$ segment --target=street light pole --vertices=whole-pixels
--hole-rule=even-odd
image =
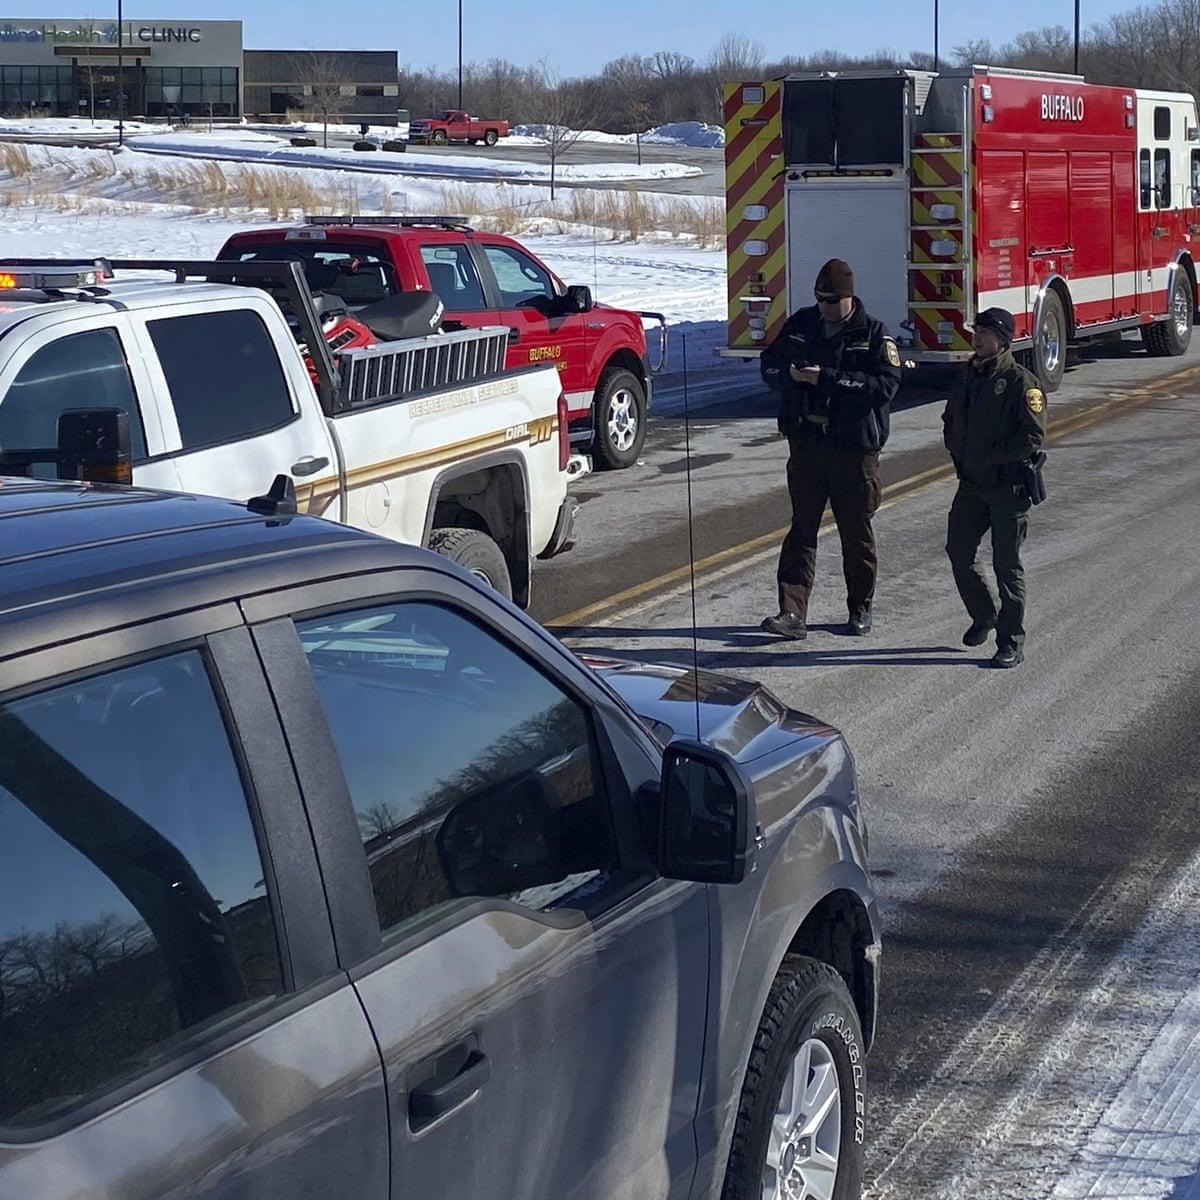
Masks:
[[[461,110],[463,106],[463,0],[458,0],[458,106]]]
[[[124,96],[123,55],[123,13],[122,0],[117,0],[118,46],[117,100],[118,106],[118,145],[123,147],[123,118]]]
[[[1079,75],[1080,39],[1080,0],[1075,0],[1074,9],[1074,73]]]

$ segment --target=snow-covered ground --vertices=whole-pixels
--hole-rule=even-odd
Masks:
[[[133,150],[116,155],[107,151],[34,146],[21,149],[31,167],[19,179],[0,171],[0,256],[211,257],[232,232],[257,224],[279,224],[299,218],[300,209],[284,217],[261,210],[233,211],[255,189],[299,204],[315,202],[320,209],[374,213],[446,212],[466,197],[475,201],[477,212],[507,211],[526,203],[531,212],[548,201],[548,190],[536,186],[517,189],[504,184],[454,183],[455,195],[447,197],[445,185],[433,180],[396,180],[395,176],[316,170],[291,172],[275,167],[223,162],[176,162]],[[534,218],[521,239],[568,282],[590,285],[599,301],[662,312],[673,322],[715,322],[724,317],[725,257],[721,249],[702,249],[672,235],[648,233],[644,242],[615,241],[611,231],[590,229],[545,216]],[[572,198],[586,210],[590,192]],[[312,195],[290,195],[299,186]],[[653,206],[653,194],[641,198]]]
[[[76,118],[0,118],[0,135],[11,136],[62,136],[82,134],[108,137],[117,133],[118,123],[114,120],[98,118],[94,121],[86,117]],[[147,133],[166,131],[169,127],[128,120],[124,122],[124,133]]]
[[[284,139],[262,132],[240,129],[211,132],[175,132],[126,139],[132,147],[150,152],[234,161],[261,162],[305,166],[346,166],[392,174],[469,179],[510,179],[516,181],[548,181],[552,172],[549,164],[479,156],[452,157],[411,151],[399,154],[359,151],[348,148],[297,148]],[[584,183],[595,181],[648,181],[703,175],[700,167],[674,163],[632,164],[616,163],[558,164],[556,174],[562,182]]]

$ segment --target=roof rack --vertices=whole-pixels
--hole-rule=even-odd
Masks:
[[[304,223],[313,226],[393,226],[400,227],[429,226],[450,229],[470,229],[469,217],[461,216],[423,215],[381,216],[331,215],[322,214],[303,217]]]

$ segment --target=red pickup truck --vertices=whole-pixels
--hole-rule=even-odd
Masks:
[[[481,140],[488,146],[494,146],[500,138],[510,136],[509,122],[501,120],[487,120],[471,117],[465,110],[449,110],[436,113],[433,117],[410,122],[409,142],[443,145],[453,142],[464,142],[475,145]]]
[[[665,322],[660,314],[634,312],[596,304],[587,286],[567,286],[529,250],[510,237],[471,230],[465,219],[444,217],[309,217],[304,225],[242,232],[231,236],[219,254],[221,260],[316,262],[340,268],[328,290],[345,302],[350,312],[400,292],[432,291],[444,302],[447,326],[507,325],[511,331],[506,367],[554,364],[567,400],[571,443],[590,450],[598,465],[619,470],[636,463],[644,441],[654,373],[666,359]],[[660,334],[655,364],[649,361],[643,317],[658,321]]]

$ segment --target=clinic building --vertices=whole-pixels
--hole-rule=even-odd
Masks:
[[[126,117],[159,118],[201,117],[236,118],[242,116],[243,62],[241,21],[127,20],[120,27],[114,21],[40,18],[0,18],[0,115],[78,116],[115,117],[121,110]]]

